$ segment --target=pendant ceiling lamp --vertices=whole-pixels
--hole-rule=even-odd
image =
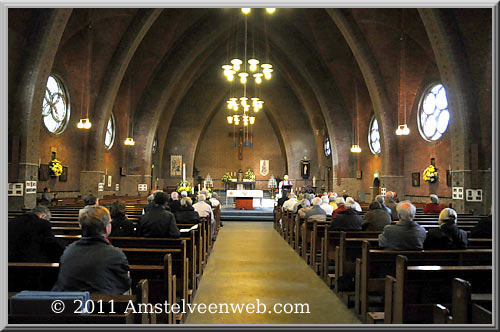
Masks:
[[[404,32],[404,9],[402,9],[401,29],[400,46],[400,64],[399,68],[400,82],[400,90],[398,96],[398,127],[395,132],[397,136],[404,136],[409,135],[410,131],[407,125],[406,120],[406,85],[405,87],[406,79],[406,42]],[[400,124],[400,113],[401,106],[400,100],[401,92],[403,95],[403,124]]]

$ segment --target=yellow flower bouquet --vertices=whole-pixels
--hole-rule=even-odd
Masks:
[[[56,159],[53,159],[49,164],[49,169],[51,170],[52,174],[52,175],[57,177],[61,175],[63,171],[63,167],[60,161]]]
[[[188,192],[186,193],[190,193],[192,192],[192,188],[190,183],[187,181],[184,182],[182,181],[178,183],[177,192],[180,193],[184,191]]]
[[[438,170],[435,166],[431,165],[430,165],[424,170],[423,175],[423,180],[427,182],[433,183],[437,181],[438,177]]]

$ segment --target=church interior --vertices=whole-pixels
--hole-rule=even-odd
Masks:
[[[359,324],[491,324],[496,309],[492,295],[492,251],[495,246],[491,228],[494,193],[495,145],[494,62],[495,8],[12,8],[8,8],[8,98],[9,324]],[[66,251],[86,237],[81,209],[99,204],[112,210],[117,199],[124,203],[127,218],[137,226],[147,214],[148,198],[161,201],[160,191],[168,195],[169,202],[186,192],[194,204],[210,196],[221,201],[194,223],[177,221],[180,237],[106,237],[106,241],[124,252],[129,265],[130,294],[82,294],[94,302],[113,300],[126,311],[116,314],[78,314],[50,311],[52,284],[62,273]],[[467,247],[448,252],[382,250],[380,231],[332,230],[331,211],[323,221],[305,217],[278,199],[305,200],[311,194],[338,204],[337,198],[350,197],[358,203],[360,220],[379,196],[412,205],[414,221],[427,231],[442,228],[441,215],[422,212],[435,194],[443,210],[453,210],[456,227],[467,235],[489,218],[489,236],[469,238]],[[49,197],[50,234],[67,248],[61,259],[44,261],[10,260],[12,223]],[[129,299],[134,303],[255,303],[296,305],[307,303],[308,313],[200,313],[135,313],[126,306]],[[22,302],[22,291],[47,291]],[[38,302],[47,304],[45,311],[29,312]],[[20,287],[12,281],[19,278],[35,281]],[[84,204],[90,195],[100,203]],[[416,294],[430,294],[413,303]]]

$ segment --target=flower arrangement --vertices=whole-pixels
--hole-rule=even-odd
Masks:
[[[433,183],[437,181],[438,177],[438,170],[434,165],[430,165],[424,170],[423,175],[423,180],[427,182]]]
[[[227,183],[231,182],[232,180],[232,178],[230,174],[228,173],[230,172],[226,172],[221,179],[222,182]]]
[[[187,181],[182,181],[178,183],[177,192],[180,193],[184,191],[188,192],[188,193],[192,192],[192,188],[191,184]]]
[[[247,179],[251,180],[255,179],[255,177],[254,172],[250,169],[249,169],[245,172],[244,179]]]
[[[49,169],[51,170],[52,174],[52,175],[57,177],[61,175],[63,171],[63,167],[60,161],[54,158],[51,161],[49,164]]]

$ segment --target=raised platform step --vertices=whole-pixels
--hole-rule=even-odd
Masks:
[[[273,221],[274,219],[273,208],[263,207],[265,208],[256,208],[252,210],[237,210],[231,206],[223,206],[221,210],[221,220],[223,221],[227,220],[228,221]]]

